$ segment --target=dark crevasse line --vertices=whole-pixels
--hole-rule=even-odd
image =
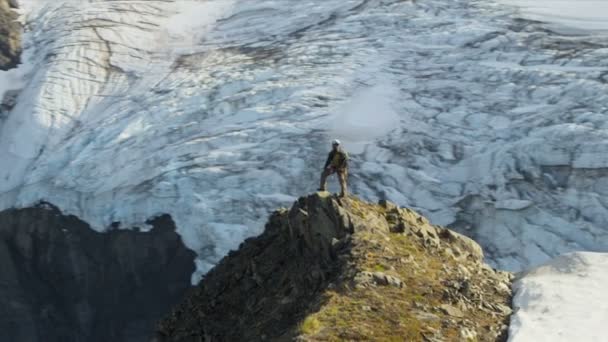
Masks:
[[[0,212],[0,325],[0,341],[63,341],[149,341],[157,320],[179,301],[190,287],[190,278],[194,268],[195,253],[184,246],[169,215],[160,216],[147,222],[154,228],[148,231],[114,229],[104,233],[94,232],[87,224],[76,217],[63,215],[57,208],[49,204],[41,204],[35,207],[20,209],[11,209]]]

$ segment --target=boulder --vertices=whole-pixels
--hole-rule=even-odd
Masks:
[[[464,313],[459,309],[451,305],[447,304],[441,304],[439,308],[441,311],[450,316],[460,318],[464,317]]]

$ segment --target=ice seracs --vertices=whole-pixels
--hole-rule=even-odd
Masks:
[[[329,137],[339,137],[352,152],[352,191],[371,201],[384,198],[421,211],[434,222],[464,231],[482,244],[492,265],[516,271],[572,250],[608,250],[607,205],[603,199],[608,192],[607,126],[604,117],[608,110],[608,53],[604,36],[561,36],[536,22],[520,20],[512,7],[486,1],[438,0],[428,2],[329,0],[321,2],[283,1],[126,1],[64,2],[24,0],[23,4],[28,72],[15,108],[0,123],[0,207],[27,206],[43,199],[103,230],[113,222],[136,226],[159,213],[171,213],[186,244],[199,254],[197,278],[246,237],[260,232],[267,213],[278,206],[289,206],[294,196],[314,189]],[[370,132],[360,127],[371,122]]]

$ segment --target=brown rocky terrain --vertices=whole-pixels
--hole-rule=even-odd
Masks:
[[[505,339],[510,310],[512,274],[494,270],[483,263],[482,249],[471,239],[444,228],[432,225],[423,217],[411,210],[397,207],[387,201],[375,206],[352,197],[340,199],[321,192],[298,200],[290,210],[280,209],[272,215],[262,235],[247,240],[222,260],[167,318],[159,323],[156,341],[501,341]]]
[[[148,232],[117,229],[104,233],[95,232],[84,222],[73,216],[64,215],[56,208],[47,203],[32,208],[4,210],[0,215],[0,342],[66,342],[149,341],[157,321],[179,301],[190,287],[190,278],[194,268],[194,253],[185,247],[175,229],[175,225],[168,215],[158,217],[148,222],[154,227]]]
[[[20,63],[21,47],[21,26],[17,21],[17,14],[12,9],[17,7],[17,2],[14,0],[0,0],[0,70],[7,70],[15,67]]]

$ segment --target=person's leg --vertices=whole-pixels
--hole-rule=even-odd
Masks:
[[[321,175],[320,185],[319,187],[319,191],[326,191],[327,185],[327,178],[331,173],[332,172],[328,169],[324,169]]]
[[[347,196],[348,192],[347,191],[347,182],[348,172],[346,169],[338,172],[338,176],[341,189],[341,191],[340,196],[343,197]]]

